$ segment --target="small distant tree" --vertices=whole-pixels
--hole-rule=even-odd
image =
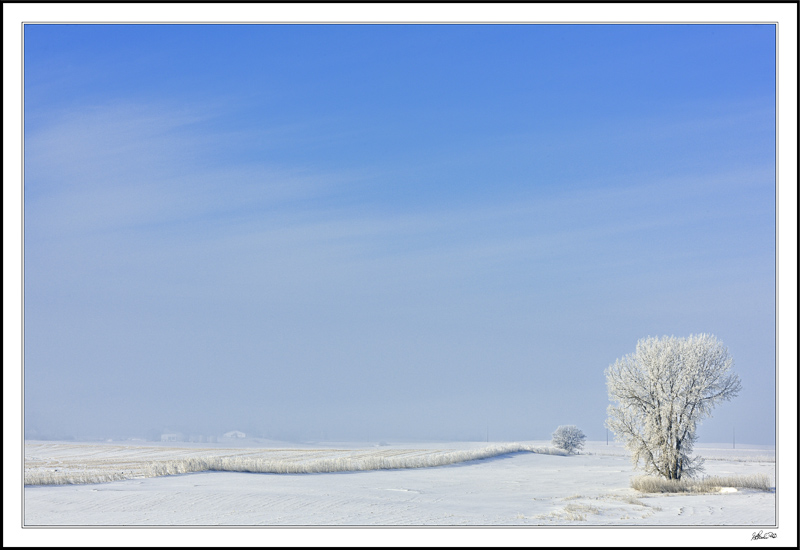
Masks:
[[[618,360],[606,370],[609,399],[614,403],[608,407],[607,425],[631,452],[634,468],[642,462],[645,472],[672,480],[679,480],[684,476],[691,477],[703,471],[703,458],[690,456],[697,438],[696,429],[698,422],[708,415],[718,402],[728,400],[737,395],[741,388],[739,377],[731,371],[733,361],[725,347],[713,335],[701,334],[682,338],[670,337],[656,338],[650,337],[639,340],[635,352]]]
[[[556,429],[552,436],[552,444],[557,448],[562,449],[570,453],[573,453],[583,448],[584,442],[586,437],[583,432],[574,425],[562,425]]]

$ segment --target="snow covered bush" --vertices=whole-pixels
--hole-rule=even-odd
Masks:
[[[639,340],[635,352],[616,361],[605,371],[610,401],[617,403],[609,406],[606,424],[631,452],[633,464],[636,468],[641,462],[646,473],[673,480],[680,480],[682,476],[691,477],[702,471],[702,457],[690,457],[696,438],[697,423],[708,415],[718,402],[728,400],[736,396],[741,388],[739,377],[731,371],[733,361],[725,347],[713,335],[701,334],[682,338],[670,337],[656,338],[650,337]]]
[[[573,453],[583,448],[584,442],[586,437],[581,430],[574,425],[563,425],[558,427],[552,436],[552,444],[557,448],[562,449],[570,453]]]
[[[753,489],[763,491],[770,491],[772,487],[770,477],[765,474],[753,474],[751,475],[736,475],[708,477],[694,480],[670,480],[655,476],[640,476],[632,478],[631,487],[641,492],[649,493],[714,492],[719,492],[723,489],[737,488]]]

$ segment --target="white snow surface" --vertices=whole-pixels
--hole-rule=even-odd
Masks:
[[[359,443],[292,444],[251,439],[240,444],[228,442],[215,446],[205,444],[25,442],[26,477],[40,475],[96,476],[100,474],[128,478],[109,482],[61,485],[25,485],[23,517],[24,526],[527,526],[715,526],[768,528],[776,523],[776,493],[744,489],[703,494],[641,494],[630,487],[630,478],[641,473],[633,469],[627,451],[617,443],[587,442],[581,454],[563,456],[524,451],[546,449],[550,442],[498,443],[393,443],[386,445]],[[319,463],[319,458],[359,461],[361,471],[318,473],[253,473],[245,471],[214,471],[143,477],[153,464],[180,464],[197,457],[222,459],[248,465],[257,460],[288,464]],[[706,476],[767,474],[775,485],[775,447],[698,445],[694,451],[706,458]],[[433,457],[493,456],[430,467],[395,468],[401,459],[419,465]]]

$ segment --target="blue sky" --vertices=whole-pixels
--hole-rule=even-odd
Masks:
[[[266,437],[296,439],[484,439],[547,439],[559,424],[576,424],[594,440],[604,439],[608,400],[603,370],[647,336],[713,333],[728,346],[744,386],[739,398],[721,405],[699,428],[700,441],[730,442],[775,443],[775,27],[759,25],[25,25],[25,120],[25,426],[28,437],[134,437],[170,430],[209,435],[235,429]]]

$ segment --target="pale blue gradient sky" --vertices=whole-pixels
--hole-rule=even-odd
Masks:
[[[645,337],[711,332],[729,346],[744,391],[700,426],[700,441],[750,442],[775,443],[775,28],[770,25],[319,25],[145,26],[29,25],[25,27],[25,426],[28,437],[131,437],[171,430],[208,435],[234,429],[268,437],[295,439],[485,438],[546,439],[559,424],[578,424],[590,439],[604,439],[607,396],[603,370]]]

